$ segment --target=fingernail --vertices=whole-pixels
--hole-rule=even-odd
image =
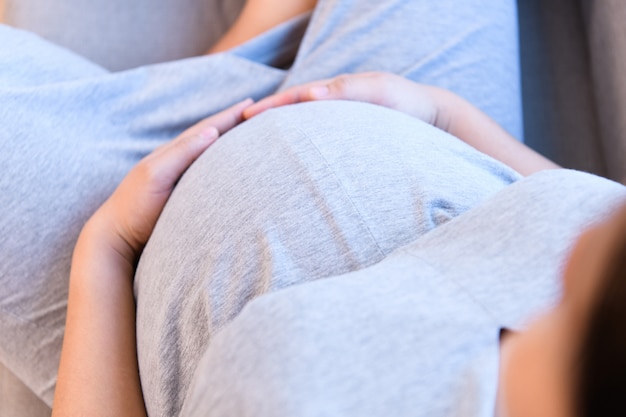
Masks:
[[[200,134],[204,139],[208,140],[212,140],[216,139],[219,135],[219,131],[215,127],[211,126],[201,132]]]
[[[310,90],[310,94],[312,98],[323,98],[329,95],[329,88],[326,86],[315,86],[317,87],[312,87]]]

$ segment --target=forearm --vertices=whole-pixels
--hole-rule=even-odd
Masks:
[[[135,306],[132,287],[133,266],[98,236],[97,226],[93,222],[83,230],[76,247],[72,266],[66,328],[52,416],[146,416],[141,390],[136,353],[135,324]]]
[[[318,0],[247,0],[239,16],[232,26],[216,44],[211,47],[207,53],[216,53],[225,51],[233,48],[290,19],[313,9]]]
[[[439,111],[435,125],[462,140],[482,152],[500,161],[526,176],[545,169],[557,169],[561,167],[515,139],[487,115],[465,100],[451,92],[434,87],[428,87],[432,93]]]

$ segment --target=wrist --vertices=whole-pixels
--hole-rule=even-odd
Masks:
[[[481,152],[488,155],[510,167],[525,176],[544,169],[557,169],[559,166],[518,141],[486,114],[468,101],[452,92],[434,87],[428,87],[436,109],[436,120],[433,124],[437,127],[456,137]]]
[[[119,234],[115,225],[101,209],[90,218],[81,231],[75,248],[72,263],[72,273],[76,270],[84,272],[89,270],[89,275],[100,275],[100,272],[116,272],[112,275],[132,276],[139,255]]]
[[[454,93],[444,89],[432,86],[425,86],[432,103],[433,113],[430,121],[432,125],[448,133],[453,133],[451,132],[453,124],[454,116],[459,112],[459,108],[462,104],[462,99]]]

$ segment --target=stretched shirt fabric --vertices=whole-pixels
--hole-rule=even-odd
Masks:
[[[0,211],[0,360],[49,405],[52,401],[63,331],[72,248],[83,224],[139,159],[195,122],[247,97],[259,98],[292,85],[349,72],[382,70],[453,90],[486,111],[514,135],[522,138],[514,1],[407,1],[321,0],[312,16],[299,17],[228,53],[148,66],[114,73],[67,50],[55,46],[27,32],[0,25]],[[174,213],[160,221],[137,275],[140,369],[150,415],[176,415],[182,409],[199,361],[213,339],[251,298],[299,283],[363,268],[382,260],[386,255],[482,202],[519,178],[514,172],[431,127],[393,111],[356,103],[315,103],[273,111],[244,124],[223,137],[186,176],[166,212]],[[206,240],[183,257],[173,242],[180,238],[184,227],[194,239],[204,233]],[[194,189],[193,170],[208,181],[197,190],[184,191],[183,184]],[[181,285],[157,288],[156,284],[166,281],[168,271]],[[188,198],[189,219],[174,216]],[[270,66],[282,66],[289,57],[296,57],[288,70]],[[153,272],[162,254],[164,258],[161,271]],[[187,335],[195,324],[195,336],[182,338],[180,331]],[[180,228],[167,237],[165,232],[178,224]],[[166,257],[165,245],[173,251]]]
[[[500,331],[504,328],[520,331],[534,315],[554,305],[560,293],[560,276],[571,245],[582,230],[614,212],[617,206],[626,202],[626,187],[580,172],[561,170],[538,173],[507,187],[478,206],[431,231],[371,267],[340,276],[299,285],[258,298],[248,303],[239,315],[214,336],[200,362],[182,414],[186,417],[228,416],[473,416],[490,417],[494,416],[498,377]]]
[[[453,137],[410,116],[378,106],[349,102],[312,102],[269,111],[227,133],[186,172],[166,206],[139,263],[135,279],[137,302],[137,344],[143,391],[150,415],[174,415],[180,408],[199,359],[216,333],[239,313],[246,303],[257,296],[294,285],[359,269],[380,261],[393,251],[464,212],[520,178],[518,174]],[[239,153],[236,160],[228,156]]]
[[[520,329],[526,320],[554,303],[560,288],[560,268],[575,237],[594,220],[605,218],[626,195],[624,186],[591,175],[562,170],[520,180],[518,174],[453,137],[404,114],[368,104],[345,102],[316,102],[272,110],[226,134],[187,171],[171,197],[142,256],[135,279],[137,301],[138,353],[144,396],[150,415],[203,415],[360,415],[487,416],[495,408],[499,339],[501,328]],[[242,151],[236,162],[226,156]],[[351,275],[330,277],[359,269]],[[195,377],[195,389],[187,389]]]

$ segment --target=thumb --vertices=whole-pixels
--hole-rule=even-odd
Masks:
[[[310,100],[346,100],[366,102],[377,104],[382,104],[384,97],[383,83],[387,81],[382,74],[374,73],[365,73],[367,74],[349,75],[343,75],[335,78],[326,83],[315,85],[310,88],[308,93]]]

